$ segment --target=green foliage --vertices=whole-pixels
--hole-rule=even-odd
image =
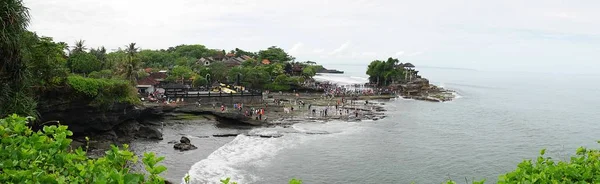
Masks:
[[[190,67],[184,66],[176,66],[171,70],[170,69],[169,74],[166,80],[171,81],[179,81],[182,83],[187,79],[188,79],[192,76],[193,72]]]
[[[317,67],[311,66],[308,66],[304,67],[302,72],[303,76],[307,77],[308,78],[312,77],[316,75],[316,70],[315,68]]]
[[[227,76],[229,72],[229,69],[224,63],[220,62],[214,62],[209,65],[209,69],[211,78],[211,81],[219,81],[223,82],[226,81]]]
[[[296,59],[291,56],[287,54],[284,50],[275,46],[271,46],[265,50],[260,50],[258,53],[259,62],[260,61],[264,60],[262,59],[267,59],[271,61],[273,63],[279,63],[291,61]]]
[[[13,113],[17,113],[23,115],[36,115],[35,110],[36,104],[32,94],[32,90],[29,86],[29,73],[26,68],[25,64],[22,60],[21,48],[21,37],[26,31],[29,21],[29,9],[23,5],[22,0],[4,0],[0,2],[0,80],[0,114],[2,116]]]
[[[56,86],[62,83],[62,79],[68,75],[68,71],[66,64],[65,54],[63,50],[63,45],[53,42],[52,38],[48,37],[40,37],[36,34],[32,32],[26,32],[23,36],[22,41],[24,46],[22,50],[23,55],[23,59],[26,64],[28,71],[32,74],[30,79],[32,84],[39,88],[43,88]]]
[[[106,151],[106,155],[97,159],[90,159],[81,148],[70,149],[70,144],[72,140],[66,137],[73,135],[65,126],[44,126],[41,131],[34,132],[27,125],[29,119],[15,115],[12,115],[0,120],[0,135],[1,139],[0,164],[0,183],[117,183],[151,183],[155,184],[164,183],[164,179],[157,175],[166,170],[164,166],[157,165],[164,157],[157,158],[153,153],[145,153],[142,159],[146,169],[150,174],[147,178],[144,174],[132,172],[130,166],[139,160],[134,153],[128,150],[128,145],[123,145],[123,150],[113,145],[110,150]]]
[[[174,66],[176,62],[177,58],[175,53],[170,52],[163,50],[143,50],[139,52],[140,60],[144,63],[146,67],[159,68]]]
[[[202,86],[206,86],[208,83],[207,79],[201,76],[195,76],[194,80],[193,81],[193,86],[198,87]]]
[[[294,178],[295,179],[291,179],[289,182],[289,184],[302,184],[302,180],[298,180]]]
[[[526,160],[517,165],[517,169],[500,176],[498,183],[522,183],[526,182],[533,183],[596,183],[600,182],[600,151],[595,149],[587,149],[583,147],[577,148],[577,150],[575,155],[571,157],[569,161],[556,161],[549,157],[545,157],[545,149],[540,151],[540,156],[533,162],[530,160]]]
[[[90,54],[94,55],[98,60],[101,64],[101,69],[107,69],[105,68],[109,65],[106,64],[107,60],[107,56],[106,49],[103,47],[99,47],[101,48],[93,49],[95,48],[90,49]]]
[[[67,84],[79,94],[86,96],[93,99],[90,104],[91,105],[102,107],[109,107],[115,103],[124,103],[135,104],[139,103],[139,99],[137,98],[136,89],[132,86],[126,81],[122,80],[110,79],[97,79],[81,77],[81,76],[72,75],[67,78]]]
[[[85,52],[77,52],[69,56],[68,63],[68,64],[73,72],[77,73],[81,73],[88,74],[94,71],[98,71],[102,68],[102,63],[92,54]]]
[[[369,81],[372,83],[376,83],[381,86],[386,85],[399,81],[404,80],[404,69],[401,67],[396,67],[400,60],[389,57],[387,61],[376,60],[371,62],[368,67],[366,74],[369,75]]]
[[[177,45],[173,50],[175,54],[180,57],[185,57],[197,59],[204,57],[207,57],[214,56],[219,52],[212,50],[209,49],[203,45]]]
[[[112,71],[107,69],[105,70],[91,72],[88,76],[88,77],[93,78],[99,79],[102,78],[108,79],[111,78],[112,74]]]

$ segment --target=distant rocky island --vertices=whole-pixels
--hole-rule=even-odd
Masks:
[[[323,68],[319,70],[315,73],[327,73],[338,74],[342,74],[345,72],[343,71],[342,71],[334,69],[329,69]]]
[[[369,65],[366,74],[369,75],[369,82],[365,85],[374,86],[384,89],[397,92],[402,97],[411,99],[438,102],[450,101],[455,98],[454,91],[449,90],[430,84],[429,80],[419,75],[419,71],[415,70],[415,66],[410,63],[400,63],[398,59],[392,58],[391,57],[386,60],[374,60]]]

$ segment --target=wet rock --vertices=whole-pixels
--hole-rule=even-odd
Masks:
[[[86,143],[77,141],[75,140],[73,140],[70,145],[71,150],[75,150],[80,147],[82,147],[82,149],[85,149]]]
[[[182,138],[181,136],[180,143],[183,143],[190,144],[191,140],[190,142],[190,139],[184,136]]]
[[[157,129],[153,127],[147,126],[141,126],[138,131],[136,135],[136,137],[141,138],[153,139],[162,140],[163,138],[162,139],[163,134]]]
[[[240,134],[235,133],[237,134],[216,134],[212,136],[214,137],[234,137]]]
[[[198,148],[194,145],[190,143],[192,142],[186,137],[182,137],[180,140],[180,143],[176,143],[174,146],[174,149],[182,151],[193,150]]]
[[[128,137],[133,138],[140,128],[140,123],[135,120],[129,120],[116,126],[115,131],[116,135],[117,135],[120,137]]]

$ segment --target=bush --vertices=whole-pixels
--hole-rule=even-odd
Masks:
[[[85,96],[89,97],[93,99],[91,105],[103,107],[108,107],[116,103],[124,103],[135,104],[139,103],[136,90],[129,82],[124,80],[108,79],[99,79],[87,78],[75,75],[72,75],[67,78],[67,84],[78,93]]]
[[[26,125],[30,119],[13,115],[0,120],[1,149],[0,154],[0,183],[164,183],[164,179],[157,175],[164,171],[167,167],[155,165],[165,157],[155,157],[154,153],[145,153],[142,159],[149,176],[139,173],[132,172],[130,165],[137,162],[138,158],[131,152],[127,150],[128,146],[123,144],[123,150],[113,145],[111,150],[106,151],[106,155],[97,159],[90,159],[81,148],[69,149],[71,141],[68,137],[72,135],[71,131],[67,130],[67,126],[44,126],[42,130],[35,132]]]

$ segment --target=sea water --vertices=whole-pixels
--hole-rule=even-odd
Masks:
[[[520,161],[537,157],[540,149],[547,148],[547,155],[557,159],[568,159],[578,146],[598,147],[600,124],[600,88],[596,85],[600,77],[592,75],[573,75],[538,73],[494,72],[471,70],[431,68],[419,68],[421,75],[427,77],[434,84],[457,91],[459,98],[447,103],[437,103],[399,99],[395,99],[385,104],[387,118],[376,121],[350,122],[300,123],[288,128],[258,128],[247,131],[259,134],[282,134],[281,138],[264,138],[242,135],[227,139],[197,139],[192,142],[217,141],[206,147],[199,147],[201,154],[190,152],[180,164],[173,166],[190,174],[193,183],[218,183],[220,179],[228,177],[241,183],[286,183],[292,178],[302,179],[306,183],[440,183],[448,179],[459,180],[485,179],[490,183],[494,183],[499,175],[515,169]],[[362,71],[330,77],[340,81],[351,82],[360,77],[365,77]],[[181,172],[175,174],[181,179],[186,173]]]

